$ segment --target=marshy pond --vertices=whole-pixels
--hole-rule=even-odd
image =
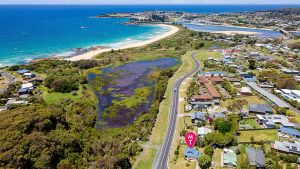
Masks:
[[[97,127],[102,129],[107,128],[121,127],[133,123],[141,113],[146,112],[152,104],[154,97],[154,91],[156,79],[151,77],[151,74],[156,70],[162,70],[179,64],[179,60],[174,58],[162,58],[160,59],[131,62],[117,67],[106,67],[98,70],[99,72],[88,74],[88,80],[93,89],[98,99],[98,108]]]

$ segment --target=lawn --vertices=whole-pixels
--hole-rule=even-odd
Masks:
[[[141,156],[141,158],[138,163],[136,167],[134,168],[141,169],[148,169],[152,168],[152,165],[156,155],[157,151],[158,150],[154,148],[150,148],[148,149],[144,149],[142,153],[146,154],[148,155],[145,155]]]
[[[273,130],[266,129],[268,130],[256,130],[244,131],[240,131],[240,135],[238,137],[238,141],[241,142],[250,142],[252,137],[254,138],[254,141],[273,141],[278,140],[278,134],[277,136],[278,131],[275,129],[271,129]]]
[[[292,121],[298,123],[300,123],[300,114],[296,113],[295,112],[291,110],[287,110],[286,114],[289,116],[293,117]]]
[[[220,52],[216,52],[204,50],[200,50],[200,52],[199,52],[195,55],[198,60],[203,62],[205,60],[209,58],[210,57],[214,58],[215,59],[219,59],[221,58],[221,54]]]
[[[245,99],[248,103],[249,104],[262,104],[267,103],[259,97],[257,96],[248,96],[244,97],[236,98],[238,99]],[[233,100],[232,99],[228,99],[224,101],[221,101],[221,105],[224,107],[228,107],[229,103]]]
[[[241,124],[246,125],[246,124],[250,125],[253,129],[256,129],[261,128],[258,124],[256,120],[252,118],[250,119],[245,119],[241,121]]]
[[[192,161],[190,162],[184,159],[184,151],[186,147],[185,145],[181,145],[179,150],[179,154],[178,158],[179,157],[176,162],[174,162],[174,158],[172,158],[171,162],[169,164],[169,168],[174,169],[195,169],[196,165],[196,161]]]
[[[218,148],[214,150],[213,160],[214,164],[214,168],[219,169],[221,166],[221,157],[222,149],[221,149]]]
[[[82,95],[82,86],[80,86],[78,91],[77,91],[75,96],[73,93],[66,93],[52,92],[48,92],[48,88],[47,88],[44,86],[40,86],[39,89],[41,89],[43,92],[43,97],[46,103],[49,104],[56,103],[64,99],[69,99],[74,100],[79,99]]]

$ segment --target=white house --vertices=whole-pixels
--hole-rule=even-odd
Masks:
[[[198,130],[198,135],[202,137],[203,137],[209,133],[210,133],[213,131],[209,128],[203,127],[199,127]]]

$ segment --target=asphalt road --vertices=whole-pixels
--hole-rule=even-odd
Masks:
[[[169,118],[169,122],[166,136],[156,156],[153,166],[154,169],[165,169],[167,168],[168,158],[172,144],[176,126],[176,122],[178,113],[179,91],[179,88],[182,82],[191,75],[197,72],[200,68],[200,64],[195,58],[195,53],[197,52],[195,52],[191,54],[191,56],[196,65],[194,69],[190,72],[183,76],[182,76],[176,80],[173,89],[171,96],[172,97]]]
[[[8,82],[1,90],[0,88],[0,93],[3,93],[7,90],[8,86],[14,82],[15,82],[15,77],[10,74],[6,72],[0,72],[1,75],[7,77],[8,78]]]

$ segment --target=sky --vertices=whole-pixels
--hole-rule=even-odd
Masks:
[[[0,0],[0,4],[300,4],[300,0],[149,0],[147,1],[143,0]]]

